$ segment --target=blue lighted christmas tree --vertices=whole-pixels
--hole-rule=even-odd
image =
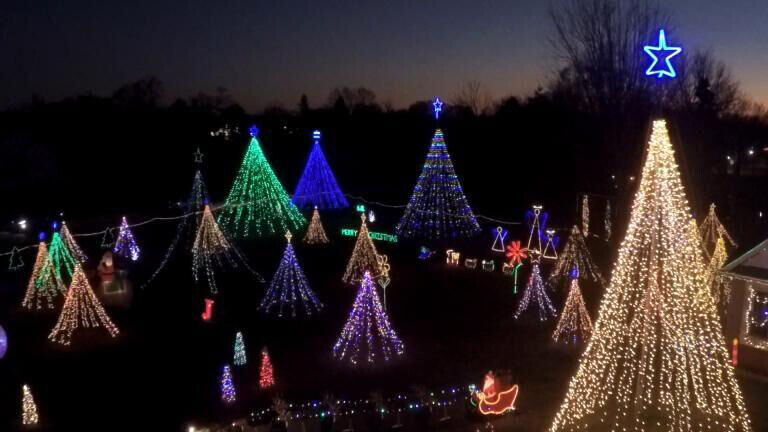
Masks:
[[[139,260],[140,250],[136,242],[131,229],[125,217],[123,217],[121,225],[119,228],[119,234],[112,252],[116,254],[116,255],[131,259],[133,261]]]
[[[480,228],[464,194],[445,144],[442,131],[436,129],[426,161],[405,212],[396,229],[398,235],[409,238],[440,239],[470,237],[480,233]]]
[[[314,143],[305,168],[294,193],[292,200],[299,208],[304,209],[315,207],[321,209],[347,208],[349,205],[344,195],[341,191],[324,155],[320,143],[321,133],[317,130],[312,134]]]
[[[221,380],[221,397],[224,403],[229,404],[233,404],[236,400],[236,391],[233,383],[233,379],[230,366],[228,364],[223,367],[223,370]]]
[[[386,361],[404,354],[404,345],[391,326],[389,319],[381,303],[373,281],[369,272],[365,272],[352,309],[338,339],[333,348],[333,355],[336,359],[349,361],[353,364],[357,364],[362,357],[366,358],[368,363],[375,363],[379,357]]]
[[[278,317],[282,317],[290,312],[290,317],[296,317],[297,309],[301,309],[304,315],[308,316],[320,310],[323,306],[309,286],[308,282],[298,262],[293,248],[291,244],[291,232],[286,233],[287,244],[280,264],[260,305],[259,309],[268,314],[276,310]]]
[[[218,217],[218,221],[227,232],[234,238],[242,238],[254,236],[270,235],[290,229],[296,230],[306,224],[306,220],[293,203],[273,171],[262,150],[258,138],[258,127],[252,126],[249,131],[252,137],[240,169],[236,177],[223,209]]]

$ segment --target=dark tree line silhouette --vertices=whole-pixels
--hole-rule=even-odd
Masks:
[[[658,22],[674,29],[672,19],[654,3],[645,1],[577,0],[552,13],[552,46],[560,62],[547,84],[526,97],[508,96],[494,100],[479,81],[467,81],[449,96],[439,124],[435,122],[430,101],[418,101],[397,110],[366,87],[334,87],[325,101],[311,101],[303,94],[293,109],[271,104],[260,113],[247,113],[225,88],[167,102],[162,81],[152,76],[121,86],[110,96],[82,95],[55,102],[39,101],[0,113],[0,191],[6,203],[0,210],[0,230],[21,215],[47,221],[63,210],[69,219],[82,218],[84,224],[130,212],[157,214],[159,208],[172,212],[172,203],[183,196],[194,172],[192,154],[198,146],[206,153],[204,169],[214,201],[224,197],[247,144],[246,127],[253,122],[260,124],[264,149],[285,187],[292,192],[309,151],[311,130],[322,129],[326,154],[345,192],[394,203],[405,203],[422,164],[434,127],[440,125],[471,203],[481,213],[519,221],[532,202],[541,202],[551,210],[553,224],[567,228],[577,217],[578,196],[586,192],[611,199],[620,218],[634,187],[651,117],[667,116],[694,212],[701,213],[714,201],[726,222],[750,245],[767,233],[760,211],[768,215],[768,200],[758,192],[766,187],[768,116],[743,96],[727,67],[707,51],[695,51],[679,58],[679,79],[662,82],[644,76],[645,59],[636,47],[655,41]]]

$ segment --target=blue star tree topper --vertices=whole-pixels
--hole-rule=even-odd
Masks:
[[[667,45],[665,34],[665,32],[662,28],[659,32],[658,42],[658,46],[654,46],[648,45],[644,46],[644,50],[652,59],[652,63],[646,71],[646,75],[651,76],[655,76],[660,79],[666,76],[673,78],[677,76],[676,72],[670,61],[674,57],[682,52],[682,47],[672,47]],[[661,63],[665,67],[656,68]],[[663,62],[659,62],[662,58]]]
[[[434,114],[435,112],[435,118],[438,119],[440,114],[442,110],[443,102],[438,98],[440,97],[435,97],[435,98],[432,104],[433,104]]]

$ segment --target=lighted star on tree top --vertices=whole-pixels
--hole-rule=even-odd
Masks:
[[[443,102],[438,98],[440,97],[435,97],[435,98],[432,104],[433,104],[433,109],[435,114],[435,118],[438,119],[440,114],[442,110]]]
[[[653,60],[645,74],[650,76],[654,75],[658,78],[663,78],[665,75],[671,78],[675,78],[677,74],[670,61],[674,57],[682,52],[682,48],[667,46],[664,29],[659,30],[658,46],[654,46],[648,45],[644,46],[644,50]],[[663,59],[663,63],[664,67],[660,69],[655,69],[660,59]]]
[[[506,248],[507,250],[506,255],[510,260],[510,265],[523,263],[521,262],[528,257],[528,249],[521,246],[521,241],[512,241]]]

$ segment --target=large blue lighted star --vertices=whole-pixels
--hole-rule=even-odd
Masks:
[[[650,76],[654,75],[658,78],[662,78],[666,76],[673,78],[677,75],[675,70],[669,60],[682,52],[682,48],[678,47],[673,47],[667,46],[664,29],[659,30],[659,46],[652,46],[648,45],[644,46],[644,51],[654,60],[646,71],[646,75]],[[664,59],[665,68],[655,69],[658,63],[660,58]]]

